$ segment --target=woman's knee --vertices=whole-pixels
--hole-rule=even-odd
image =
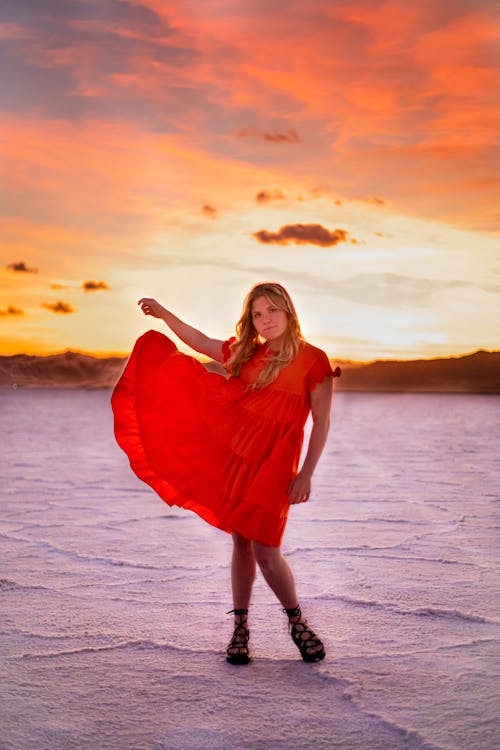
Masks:
[[[281,557],[281,553],[279,548],[267,546],[257,542],[253,542],[252,545],[255,558],[260,568],[264,571],[273,571],[279,564]]]
[[[234,549],[239,553],[248,555],[252,554],[252,543],[250,540],[235,532],[233,532],[232,535]]]

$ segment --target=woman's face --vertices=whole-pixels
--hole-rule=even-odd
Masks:
[[[277,342],[284,334],[287,328],[288,322],[288,316],[285,311],[275,306],[273,302],[267,297],[261,296],[255,299],[252,305],[252,320],[257,333],[269,342]]]

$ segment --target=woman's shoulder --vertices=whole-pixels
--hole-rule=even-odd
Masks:
[[[317,382],[322,382],[327,377],[339,377],[342,371],[337,367],[334,369],[328,356],[324,350],[305,341],[297,358],[297,364],[304,375],[311,390]]]
[[[318,360],[324,361],[329,359],[325,351],[318,347],[306,341],[304,341],[298,355],[305,361],[311,364]]]

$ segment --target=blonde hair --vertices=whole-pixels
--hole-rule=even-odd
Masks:
[[[233,376],[238,377],[244,364],[249,361],[262,341],[254,326],[252,314],[253,302],[260,297],[265,297],[276,307],[286,312],[288,320],[287,327],[278,350],[274,352],[270,352],[265,365],[251,389],[261,389],[275,380],[281,370],[291,362],[297,355],[304,342],[295,308],[289,294],[280,284],[273,282],[263,282],[252,287],[244,301],[241,316],[236,326],[236,340],[230,344],[231,357],[225,366]]]

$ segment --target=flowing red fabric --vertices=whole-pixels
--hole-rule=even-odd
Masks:
[[[258,391],[249,389],[263,367],[268,351],[267,345],[260,345],[251,360],[244,365],[239,377],[226,377],[209,371],[193,357],[180,352],[169,338],[153,329],[139,338],[112,395],[116,440],[129,458],[131,467],[138,477],[152,487],[166,503],[191,510],[211,524],[227,532],[237,532],[243,536],[270,546],[280,547],[289,509],[288,486],[297,472],[303,437],[303,428],[310,409],[310,391],[326,377],[340,375],[340,368],[333,371],[325,353],[307,343],[295,359],[281,371],[274,382]],[[230,339],[223,344],[224,359],[228,360]]]

